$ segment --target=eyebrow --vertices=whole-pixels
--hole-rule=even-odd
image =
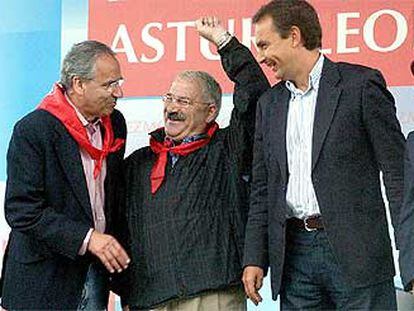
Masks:
[[[191,98],[190,97],[182,96],[174,96],[180,99],[184,99],[191,100]]]
[[[105,84],[110,84],[114,82],[116,82],[124,79],[125,78],[121,77],[116,79],[110,80],[104,83]]]
[[[263,40],[260,40],[256,42],[256,46],[260,48],[264,47],[263,46],[268,44],[268,42]]]
[[[191,100],[191,98],[190,97],[182,96],[178,96],[169,92],[170,93],[165,94],[168,95],[173,96],[180,99],[186,99]]]

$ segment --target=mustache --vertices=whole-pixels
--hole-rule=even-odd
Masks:
[[[185,121],[186,119],[186,118],[185,114],[184,114],[180,112],[168,112],[167,114],[167,118],[173,121]]]

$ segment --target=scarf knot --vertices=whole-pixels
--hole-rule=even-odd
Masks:
[[[38,109],[42,109],[47,111],[61,121],[69,133],[78,144],[82,148],[88,153],[95,162],[94,175],[95,180],[99,175],[102,168],[103,162],[109,154],[117,151],[122,148],[125,142],[125,139],[114,138],[114,135],[110,116],[104,116],[100,118],[104,129],[104,138],[101,150],[93,146],[88,138],[87,131],[78,117],[75,110],[65,97],[63,87],[56,83],[53,88],[52,92],[45,96],[45,97],[37,108]]]
[[[160,142],[151,136],[150,141],[150,147],[153,152],[157,155],[156,161],[152,168],[150,177],[151,183],[151,193],[155,194],[162,184],[165,177],[165,171],[168,158],[168,151],[181,156],[185,156],[201,148],[206,145],[210,142],[211,138],[218,128],[218,125],[215,121],[208,126],[207,131],[207,136],[198,140],[188,143],[182,144],[175,146],[172,145],[171,141]]]

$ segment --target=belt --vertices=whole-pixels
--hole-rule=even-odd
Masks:
[[[311,216],[304,218],[306,219],[293,218],[289,218],[287,221],[288,226],[295,227],[300,229],[304,229],[307,231],[323,230],[324,228],[322,218],[319,214],[315,216]]]

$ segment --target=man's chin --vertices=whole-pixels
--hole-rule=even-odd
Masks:
[[[165,128],[165,132],[166,136],[173,140],[181,140],[183,135],[182,131],[175,128],[171,128],[171,127],[166,125]]]
[[[281,73],[277,71],[276,72],[275,70],[274,75],[277,80],[283,80],[283,77]]]
[[[181,135],[179,134],[181,133],[175,133],[177,132],[165,130],[165,132],[166,136],[173,140],[180,140]]]
[[[109,116],[113,113],[114,109],[115,108],[110,108],[106,110],[102,113],[101,117],[102,115],[102,117],[106,116]]]
[[[165,122],[165,128],[166,132],[171,133],[171,135],[177,135],[183,131],[184,126],[183,122],[170,120],[167,119]]]

